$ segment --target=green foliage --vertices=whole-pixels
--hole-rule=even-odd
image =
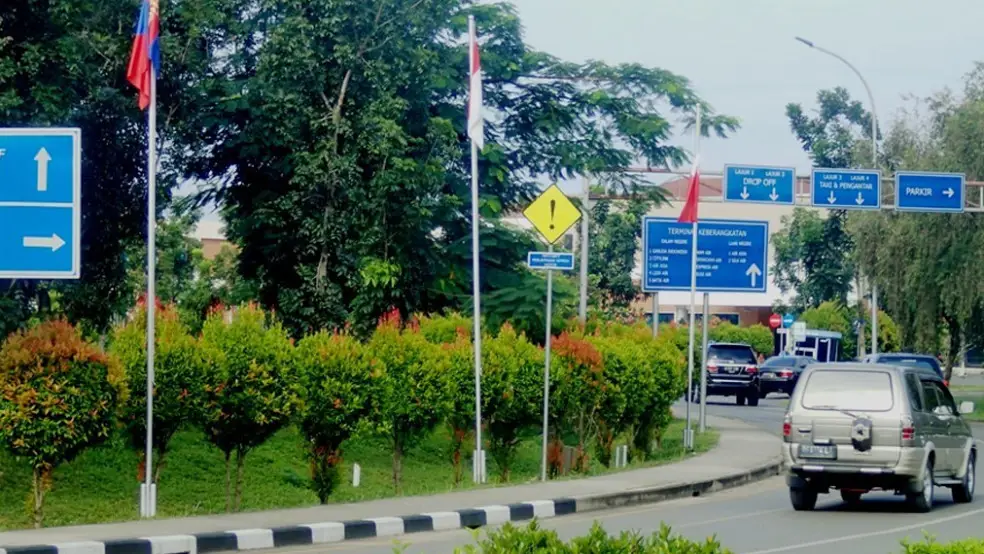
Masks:
[[[357,429],[360,422],[369,412],[369,386],[371,366],[371,357],[365,347],[350,336],[321,332],[305,338],[298,343],[296,351],[298,386],[301,403],[298,414],[299,424],[310,450],[313,488],[322,504],[326,503],[339,481],[338,467],[342,458],[342,445]]]
[[[605,378],[603,361],[600,353],[590,342],[565,333],[553,339],[552,343],[551,384],[551,418],[554,423],[554,433],[572,432],[577,440],[575,460],[573,466],[574,471],[583,471],[587,469],[587,455],[586,450],[597,414],[605,398],[605,392],[609,385]]]
[[[453,468],[454,482],[456,486],[461,483],[463,471],[462,466],[462,451],[470,430],[475,425],[475,393],[474,348],[467,327],[456,327],[455,333],[449,341],[445,341],[441,344],[447,364],[447,378],[449,409],[446,419],[448,430],[451,436],[451,448],[449,453]],[[450,327],[440,322],[452,322],[453,318],[422,318],[421,323],[421,332],[425,337],[430,333],[442,334]],[[486,388],[485,382],[488,369],[483,365],[483,388]],[[483,342],[483,352],[487,348]],[[429,327],[429,331],[424,331],[425,327]]]
[[[445,418],[449,411],[447,360],[441,348],[428,342],[420,332],[414,329],[400,331],[398,315],[394,312],[380,322],[368,345],[372,358],[372,368],[370,389],[371,409],[368,421],[378,434],[387,438],[393,450],[393,483],[396,491],[401,492],[403,456]]]
[[[71,461],[84,450],[107,440],[113,430],[119,405],[127,399],[126,377],[119,363],[82,339],[77,330],[65,321],[51,321],[9,336],[0,349],[0,441],[9,452],[28,463],[33,471],[33,500],[30,504],[35,527],[40,528],[43,522],[44,495],[51,485],[52,472],[60,464]]]
[[[809,329],[824,330],[842,333],[841,350],[844,358],[849,359],[856,357],[857,342],[853,328],[851,315],[844,305],[834,301],[823,302],[817,307],[808,309],[799,316],[799,320],[805,322]]]
[[[194,253],[196,278],[178,296],[179,309],[183,321],[195,332],[199,332],[210,311],[216,309],[222,309],[227,306],[238,306],[254,301],[259,297],[255,282],[242,277],[238,270],[238,252],[232,247],[225,244],[211,261],[203,258],[197,251]]]
[[[616,438],[638,426],[644,411],[649,408],[653,396],[657,395],[654,367],[645,355],[649,353],[640,345],[628,340],[619,340],[612,337],[594,336],[587,340],[600,352],[604,364],[606,384],[605,393],[597,414],[595,447],[598,459],[606,468],[610,466]]]
[[[208,378],[206,389],[203,422],[206,437],[225,454],[227,467],[227,509],[240,509],[243,465],[247,454],[289,423],[297,408],[296,373],[293,347],[282,326],[276,322],[268,322],[266,313],[252,305],[244,305],[230,313],[214,312],[203,325],[202,342],[217,352],[218,360]],[[236,454],[237,472],[234,503],[231,488],[231,455]]]
[[[768,357],[775,350],[772,332],[768,328],[760,324],[747,327],[740,327],[725,321],[712,321],[709,327],[709,340],[717,342],[727,342],[748,344],[758,353]]]
[[[841,87],[837,87],[832,90],[822,90],[817,93],[818,114],[812,118],[806,116],[801,105],[793,103],[787,104],[786,113],[791,129],[801,144],[804,151],[810,155],[814,167],[829,168],[843,168],[858,167],[858,163],[870,168],[871,152],[870,148],[871,134],[871,115],[860,101],[852,100],[847,90]]]
[[[443,316],[427,316],[423,315],[416,318],[420,331],[428,341],[437,344],[453,343],[461,336],[471,337],[473,333],[472,319],[457,313],[451,313]]]
[[[730,550],[724,549],[715,538],[708,538],[703,541],[694,541],[673,533],[670,527],[662,523],[659,531],[648,536],[643,535],[636,531],[624,531],[617,535],[611,535],[596,521],[587,535],[577,537],[565,543],[555,531],[543,529],[536,520],[523,527],[518,527],[510,523],[488,533],[488,536],[475,544],[456,549],[456,554],[579,554],[583,553],[602,554],[628,553],[641,554],[730,554]]]
[[[514,284],[483,295],[483,309],[489,330],[497,330],[507,323],[513,326],[516,330],[540,344],[545,341],[546,327],[546,299],[547,283],[545,277],[531,272],[525,269],[519,269]],[[553,274],[552,334],[558,334],[564,329],[564,320],[575,313],[576,286],[571,279],[558,272]]]
[[[610,316],[628,309],[638,293],[631,276],[634,269],[642,231],[641,219],[651,208],[662,204],[663,198],[632,197],[627,203],[617,205],[611,200],[601,200],[591,209],[589,231],[590,242],[589,257],[589,274],[597,280],[591,283],[599,308]]]
[[[483,380],[483,415],[489,430],[489,450],[500,471],[500,477],[503,482],[508,482],[512,465],[520,439],[520,431],[539,422],[543,397],[543,379],[544,357],[543,351],[527,340],[525,336],[517,333],[511,326],[506,325],[499,331],[498,335],[483,345]]]
[[[845,305],[855,270],[850,256],[853,243],[846,229],[846,217],[841,211],[832,211],[824,217],[816,211],[803,208],[795,208],[792,216],[782,216],[782,229],[771,236],[776,255],[771,271],[776,283],[784,293],[794,292],[793,307],[802,310],[817,306],[824,301],[837,301]]]
[[[917,542],[906,539],[902,541],[903,551],[904,554],[984,554],[984,541],[975,538],[945,543],[940,543],[924,532],[927,535],[923,541]]]
[[[191,336],[181,322],[173,304],[155,310],[155,360],[153,445],[158,457],[156,480],[160,473],[171,439],[177,431],[187,424],[200,421],[203,414],[203,404],[208,375],[218,356],[214,351]],[[129,384],[130,395],[122,410],[122,419],[132,447],[142,454],[146,445],[147,373],[147,309],[142,305],[131,320],[115,329],[109,351],[118,358],[125,369]]]

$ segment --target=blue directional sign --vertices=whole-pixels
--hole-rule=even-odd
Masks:
[[[0,278],[43,279],[78,279],[80,269],[81,133],[79,129],[20,128],[16,129],[0,129]]]
[[[572,253],[552,252],[529,252],[527,261],[528,265],[531,269],[549,270],[573,270],[574,266],[574,256]]]
[[[745,221],[708,219],[699,221],[696,287],[700,292],[750,292],[765,293],[767,288],[768,221]],[[692,225],[669,218],[646,217],[643,221],[643,291],[649,292],[690,290],[692,259]]]
[[[811,202],[813,206],[837,209],[881,209],[880,171],[874,170],[848,169],[814,169],[812,173],[811,191]]]
[[[783,328],[791,328],[795,321],[795,318],[793,314],[788,313],[783,316],[782,323]]]
[[[896,209],[900,211],[945,212],[963,212],[965,204],[965,175],[952,173],[900,172],[895,173],[896,195]]]
[[[736,202],[778,204],[794,204],[794,196],[796,177],[794,168],[751,166],[726,165],[724,171],[724,200],[728,202]]]

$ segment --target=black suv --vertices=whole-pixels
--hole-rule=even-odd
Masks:
[[[735,396],[738,405],[744,405],[747,400],[749,406],[757,406],[759,402],[760,392],[759,370],[757,365],[755,352],[748,344],[730,343],[711,343],[706,353],[707,367],[707,396]],[[699,398],[699,390],[696,396]]]

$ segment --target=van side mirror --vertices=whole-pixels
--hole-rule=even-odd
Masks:
[[[969,401],[964,401],[960,403],[958,409],[960,414],[970,414],[974,412],[975,406],[973,402]]]

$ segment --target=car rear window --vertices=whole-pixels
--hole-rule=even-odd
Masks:
[[[810,375],[804,388],[801,403],[804,408],[814,410],[834,410],[878,412],[891,410],[894,405],[894,397],[890,375],[886,372],[874,371],[816,370]]]
[[[754,353],[750,347],[737,345],[730,346],[726,345],[713,345],[708,348],[708,358],[721,362],[728,363],[751,364],[756,363]]]
[[[879,360],[880,363],[893,364],[922,369],[927,369],[935,374],[939,374],[941,373],[934,364],[924,359],[900,357],[884,357]]]
[[[763,363],[763,367],[792,367],[796,365],[796,358],[790,357],[775,357],[767,360]]]

